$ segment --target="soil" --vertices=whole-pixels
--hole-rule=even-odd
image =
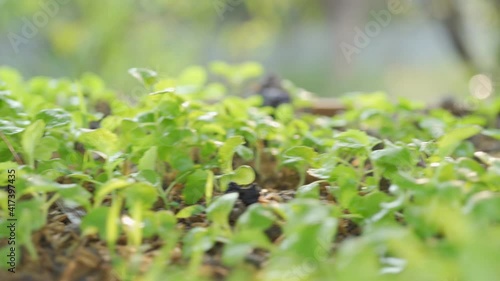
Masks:
[[[82,237],[78,227],[69,218],[78,210],[68,211],[55,205],[49,213],[48,222],[43,228],[33,234],[32,239],[39,257],[38,259],[32,259],[24,248],[21,254],[22,258],[17,268],[18,274],[0,273],[0,280],[25,281],[45,281],[49,280],[68,281],[110,281],[119,280],[113,274],[111,267],[109,254],[105,242],[100,240],[95,236]],[[233,226],[237,219],[246,209],[251,204],[258,202],[265,204],[271,204],[271,202],[287,202],[293,199],[299,178],[296,172],[289,168],[278,169],[276,174],[261,175],[260,180],[248,189],[242,188],[238,191],[240,195],[230,216],[230,222]],[[223,280],[229,272],[229,268],[222,265],[221,260],[222,244],[217,244],[205,255],[204,264],[201,270],[205,276],[212,277],[216,280]],[[200,214],[189,218],[179,220],[179,227],[186,231],[197,226],[209,226],[205,214]],[[359,235],[359,229],[352,221],[345,219],[339,224],[339,242],[350,236]],[[260,250],[256,250],[245,258],[248,265],[258,270],[267,260],[268,252]],[[274,225],[265,231],[270,240],[278,244],[281,239],[282,232],[280,226]],[[173,189],[172,198],[179,203],[176,212],[184,207],[181,197],[181,186]],[[152,238],[148,243],[152,250],[147,253],[154,257],[160,242]],[[333,204],[333,199],[324,187],[321,193],[321,200]],[[184,264],[184,260],[180,258],[180,245],[176,250],[179,254],[174,254],[171,263]],[[124,245],[118,245],[117,250],[126,256],[130,250]],[[276,161],[262,162],[269,167],[276,163]],[[315,178],[309,177],[306,182],[313,182]],[[272,161],[273,157],[267,156],[262,158]],[[150,260],[146,259],[145,264]]]

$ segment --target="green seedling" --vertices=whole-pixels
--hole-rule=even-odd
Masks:
[[[231,231],[228,219],[230,213],[238,197],[238,193],[230,193],[222,196],[213,201],[206,209],[207,218],[213,222],[215,228],[219,234],[225,237],[231,237]]]
[[[309,166],[313,166],[315,162],[318,155],[312,148],[303,146],[297,146],[290,148],[284,152],[284,159],[282,162],[283,165],[290,166],[294,167],[298,172],[300,177],[298,187],[303,186],[305,182],[306,172]]]
[[[237,168],[233,170],[232,163],[234,154],[238,146],[242,145],[244,142],[243,137],[239,136],[234,136],[226,141],[219,149],[219,161],[222,173],[222,175],[217,176],[220,184],[219,187],[221,191],[225,191],[227,187],[230,182],[234,182],[240,185],[247,185],[253,182],[255,178],[255,174],[253,169],[249,166],[244,165]]]
[[[140,68],[132,68],[127,72],[133,77],[138,80],[141,84],[149,90],[152,90],[154,85],[155,85],[158,80],[158,74],[154,71],[148,69]]]

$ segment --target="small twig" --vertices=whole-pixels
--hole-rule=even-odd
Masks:
[[[13,155],[16,161],[19,165],[24,165],[24,163],[23,161],[17,153],[10,142],[5,135],[1,132],[0,133],[0,137],[6,144],[8,148]]]

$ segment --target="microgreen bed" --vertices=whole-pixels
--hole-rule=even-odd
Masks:
[[[224,82],[207,82],[207,74],[199,67],[191,67],[176,78],[161,79],[152,71],[137,68],[130,71],[149,92],[132,102],[107,89],[98,76],[87,74],[77,81],[38,77],[25,82],[13,69],[0,69],[0,180],[1,234],[2,280],[67,280],[364,280],[490,281],[500,279],[500,160],[499,99],[482,102],[472,99],[460,107],[460,114],[446,108],[425,106],[406,100],[394,101],[384,93],[352,94],[342,99],[344,111],[332,117],[311,115],[303,91],[289,83],[284,86],[294,99],[275,108],[264,106],[260,95],[243,95],[246,78],[255,76],[257,66],[248,64],[238,67],[218,63],[211,69]],[[7,258],[14,245],[16,258],[14,274]],[[16,219],[15,238],[10,237],[8,216]]]

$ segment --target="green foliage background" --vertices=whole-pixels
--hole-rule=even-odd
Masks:
[[[0,1],[0,34],[4,40],[0,46],[1,57],[10,64],[30,75],[67,76],[76,78],[84,72],[93,72],[99,74],[113,87],[129,93],[131,87],[136,85],[130,80],[126,72],[130,67],[146,67],[157,71],[162,75],[172,75],[191,64],[204,64],[217,58],[233,62],[241,62],[249,58],[264,59],[272,52],[272,43],[277,40],[278,34],[306,22],[323,20],[324,17],[317,4],[301,0],[289,1],[280,0],[274,1],[241,1],[237,0],[177,1],[154,0],[148,1],[116,0],[105,0],[97,2],[81,0],[46,0],[42,1]],[[26,21],[33,23],[39,13],[49,14],[47,23],[36,28],[36,35],[19,45],[16,53],[10,45],[12,34],[22,36]],[[51,7],[53,15],[45,12],[44,7]]]

